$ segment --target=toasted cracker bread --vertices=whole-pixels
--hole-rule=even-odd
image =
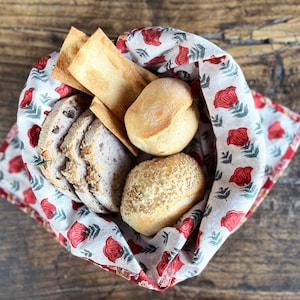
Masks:
[[[123,122],[123,118],[126,111],[150,80],[145,80],[141,75],[136,66],[133,62],[123,56],[111,41],[99,27],[91,36],[85,44],[81,47],[68,68],[69,72],[84,86],[90,91],[99,99]]]
[[[79,50],[82,46],[89,38],[86,34],[79,30],[73,27],[71,27],[68,33],[60,50],[59,56],[51,75],[55,79],[60,81],[82,92],[90,94],[90,92],[72,76],[68,70],[68,68],[73,59],[76,55]]]

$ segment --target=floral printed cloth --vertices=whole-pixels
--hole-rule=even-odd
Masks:
[[[194,97],[197,102],[201,116],[199,131],[185,151],[196,159],[205,170],[207,177],[207,191],[205,197],[189,211],[172,227],[165,228],[152,237],[146,237],[135,232],[123,222],[118,214],[102,216],[91,211],[85,206],[75,202],[63,194],[48,182],[39,171],[38,165],[44,161],[35,152],[41,126],[55,102],[77,91],[53,79],[50,75],[59,53],[54,52],[38,61],[32,68],[23,90],[20,95],[17,123],[11,130],[0,148],[0,195],[33,217],[40,223],[71,253],[146,288],[161,291],[186,279],[200,274],[212,257],[231,234],[239,228],[257,208],[291,160],[300,142],[300,116],[259,93],[250,90],[240,68],[230,55],[215,45],[199,36],[172,28],[151,27],[134,30],[118,39],[116,45],[124,56],[162,76],[175,76],[190,83]]]

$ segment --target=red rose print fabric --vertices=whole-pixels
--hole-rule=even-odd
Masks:
[[[58,56],[58,52],[51,53],[34,64],[23,89],[20,94],[17,118],[17,125],[13,127],[0,147],[0,196],[11,202],[44,226],[70,253],[148,289],[162,291],[190,277],[199,275],[210,260],[230,235],[234,233],[255,211],[286,168],[296,152],[300,142],[300,116],[272,100],[254,91],[250,91],[242,71],[230,55],[215,45],[199,36],[173,28],[163,27],[137,28],[117,40],[116,45],[123,55],[143,67],[148,68],[160,76],[173,76],[186,81],[191,85],[194,99],[199,108],[201,125],[193,140],[184,151],[195,158],[204,169],[208,178],[206,196],[181,218],[174,226],[164,228],[151,238],[136,233],[122,221],[119,215],[102,215],[94,213],[84,205],[73,201],[51,185],[41,174],[38,167],[44,161],[37,155],[36,148],[42,124],[56,101],[73,93],[73,88],[51,78],[51,73]]]

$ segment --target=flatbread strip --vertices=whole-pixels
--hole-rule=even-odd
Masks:
[[[90,37],[78,29],[71,27],[68,33],[60,50],[60,53],[57,61],[51,75],[54,79],[58,80],[78,90],[88,94],[92,94],[88,90],[73,77],[68,70],[68,68],[71,63],[79,50],[85,43],[88,39]]]
[[[140,73],[141,71],[139,67],[131,61],[123,56],[111,41],[99,27],[79,50],[68,68],[69,72],[85,87],[90,91],[111,110],[122,123],[127,109],[139,95],[143,89],[149,82],[149,78],[145,79]]]
[[[130,141],[127,135],[124,123],[119,120],[100,100],[95,97],[94,97],[90,106],[90,109],[95,115],[104,125],[107,128],[121,141],[134,156],[138,156],[139,152],[139,151]]]

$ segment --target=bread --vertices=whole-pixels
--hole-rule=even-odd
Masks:
[[[107,108],[98,98],[94,97],[90,106],[90,109],[104,125],[107,128],[121,141],[134,156],[138,156],[139,152],[139,150],[132,144],[128,138],[124,123],[124,122],[120,121],[112,112],[112,111]]]
[[[182,80],[171,78],[161,78],[155,80],[148,84],[135,101],[128,109],[125,115],[124,121],[128,136],[131,142],[138,148],[147,153],[159,156],[164,156],[174,154],[183,150],[191,140],[195,134],[197,130],[199,122],[199,113],[196,105],[192,98],[190,86]]]
[[[80,200],[84,204],[94,211],[98,213],[107,213],[109,212],[93,195],[89,190],[88,182],[86,180],[86,173],[87,175],[86,167],[87,167],[86,163],[80,155],[80,146],[86,132],[91,124],[95,118],[94,114],[88,109],[78,117],[72,125],[67,134],[64,138],[63,142],[60,147],[61,150],[67,159],[65,164],[65,168],[61,172],[65,177],[68,182],[72,185],[74,189],[76,194]]]
[[[171,226],[186,212],[196,203],[201,200],[204,194],[205,186],[205,178],[201,168],[193,158],[183,153],[179,153],[166,157],[160,158],[156,158],[142,162],[132,169],[127,178],[123,193],[120,211],[122,217],[125,222],[138,232],[150,237],[155,234],[164,227]]]
[[[135,161],[134,157],[116,137],[102,124],[100,120],[96,118],[86,132],[81,144],[81,157],[85,160],[87,167],[86,181],[88,181],[89,189],[97,200],[110,211],[117,212],[119,211],[123,187],[127,175],[133,166]]]
[[[85,93],[89,94],[90,92],[73,77],[68,70],[69,66],[79,50],[82,46],[89,38],[85,33],[73,27],[71,27],[68,34],[65,39],[60,51],[58,58],[51,75],[54,79],[58,80],[76,89]]]
[[[75,194],[73,186],[68,182],[61,172],[64,168],[66,163],[66,158],[60,148],[60,146],[70,127],[79,116],[84,111],[90,106],[90,97],[83,94],[77,94],[60,100],[54,104],[52,109],[42,125],[37,147],[37,153],[46,161],[38,166],[46,179],[62,192],[67,195],[72,199],[80,203],[80,201],[76,194]]]
[[[150,76],[143,75],[145,72],[150,73],[145,69],[141,73],[141,69],[131,61],[123,56],[111,41],[99,27],[79,50],[77,54],[74,58],[68,69],[72,76],[90,91],[107,106],[120,121],[123,121],[124,115],[127,109],[136,98],[149,81]]]

